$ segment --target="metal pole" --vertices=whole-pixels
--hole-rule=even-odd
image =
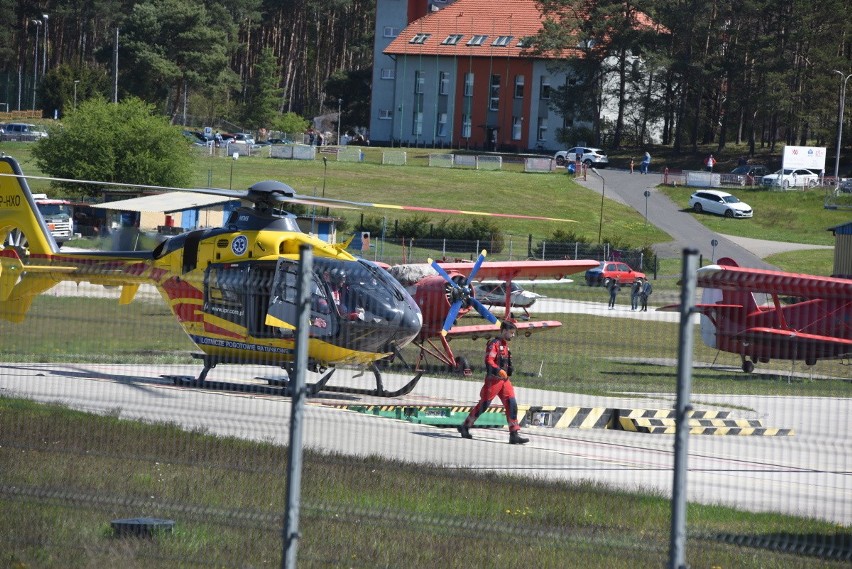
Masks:
[[[39,33],[41,24],[42,24],[41,20],[32,20],[32,22],[36,27],[36,36],[34,46],[34,58],[33,81],[33,89],[32,110],[36,110],[36,91],[37,87],[38,65]]]
[[[839,186],[839,164],[842,140],[842,135],[844,115],[845,105],[845,95],[846,83],[852,74],[846,75],[842,72],[834,69],[834,72],[839,74],[842,80],[841,85],[841,89],[839,105],[839,116],[837,140],[835,166],[834,173],[835,181],[835,185]]]
[[[76,110],[77,102],[77,86],[80,81],[75,79],[74,84],[74,100],[73,98],[74,103],[73,106],[74,110]]]
[[[287,498],[287,506],[283,539],[284,547],[281,566],[285,569],[296,569],[299,534],[299,516],[301,496],[302,446],[303,415],[306,395],[305,378],[308,360],[308,338],[310,310],[310,298],[313,258],[311,245],[303,244],[300,248],[300,261],[299,284],[297,292],[298,304],[298,315],[295,342],[295,359],[293,367],[292,388],[292,403],[288,457]]]
[[[118,99],[118,61],[119,39],[119,28],[116,28],[115,33],[114,58],[114,84],[113,103],[117,105]]]
[[[600,218],[599,229],[598,244],[600,245],[602,241],[602,236],[603,214],[604,209],[605,189],[605,179],[599,173],[595,167],[591,168],[592,172],[596,174],[602,181],[602,192],[600,212]]]
[[[337,135],[338,133],[337,141],[337,145],[340,146],[341,138],[341,116],[342,100],[340,97],[338,100],[338,124]]]
[[[689,417],[692,407],[690,403],[692,372],[692,359],[694,330],[691,321],[694,305],[698,251],[693,249],[683,249],[681,302],[679,330],[676,409],[676,427],[674,451],[674,468],[670,546],[670,552],[668,569],[686,569],[685,549],[686,543],[686,484],[688,453]]]
[[[48,23],[49,15],[45,13],[42,16],[44,22],[44,26],[45,32],[43,38],[43,57],[42,78],[46,73],[47,50],[48,44]]]

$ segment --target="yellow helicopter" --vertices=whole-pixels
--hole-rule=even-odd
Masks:
[[[282,211],[280,206],[292,203],[317,204],[341,207],[373,207],[454,213],[450,210],[352,202],[298,195],[289,185],[270,180],[257,183],[246,190],[204,189],[183,190],[241,200],[242,206],[233,211],[222,227],[193,230],[167,239],[151,251],[109,252],[92,251],[78,252],[60,251],[36,207],[25,176],[13,157],[0,157],[0,305],[0,318],[16,323],[22,323],[35,297],[66,280],[121,288],[119,304],[130,304],[142,284],[154,285],[200,353],[204,367],[197,378],[173,378],[183,383],[211,388],[227,388],[227,384],[206,380],[208,372],[219,363],[259,364],[276,366],[290,371],[294,356],[300,245],[310,245],[314,257],[308,354],[310,369],[324,374],[309,389],[309,394],[322,390],[390,397],[408,393],[420,379],[421,371],[397,391],[385,390],[376,362],[416,339],[423,321],[420,308],[403,286],[378,265],[347,253],[345,244],[330,244],[300,230],[293,215]],[[328,386],[328,381],[338,365],[367,366],[376,377],[375,389]],[[288,383],[270,381],[272,392],[289,395]],[[174,191],[175,189],[85,181],[86,183]],[[550,218],[504,214],[486,214],[510,217],[564,221]]]

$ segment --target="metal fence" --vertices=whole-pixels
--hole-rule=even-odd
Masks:
[[[839,567],[849,562],[852,517],[849,360],[819,360],[812,366],[786,360],[755,361],[755,371],[744,373],[740,355],[707,347],[696,316],[682,323],[680,313],[658,309],[690,298],[675,284],[683,275],[655,281],[646,312],[626,282],[609,307],[610,291],[582,283],[523,284],[534,302],[511,308],[522,328],[510,344],[515,402],[506,402],[528,444],[510,444],[506,415],[499,398],[477,418],[470,441],[456,431],[481,396],[487,340],[495,334],[472,309],[453,326],[483,327],[479,335],[434,337],[402,346],[378,366],[339,365],[324,385],[305,400],[298,536],[285,534],[292,409],[291,385],[276,351],[293,332],[262,324],[275,295],[268,281],[253,276],[242,282],[198,271],[132,290],[71,282],[56,285],[25,306],[21,296],[5,296],[0,305],[0,331],[4,346],[0,377],[0,548],[9,567],[281,567],[286,546],[297,542],[299,567],[521,566],[644,567],[656,566],[729,567]],[[268,350],[269,359],[222,358],[197,385],[203,361],[191,358],[212,338],[231,349]],[[326,346],[366,346],[372,311],[369,306],[339,328],[352,334]],[[423,287],[423,321],[444,317],[449,307],[444,286]],[[680,464],[675,457],[675,425],[690,429]],[[470,368],[450,370],[434,354],[449,351]],[[320,382],[330,369],[311,367],[307,382]],[[410,393],[380,397],[401,389],[422,372]],[[111,283],[115,271],[82,279]],[[319,337],[328,330],[312,319],[311,334]],[[696,333],[694,346],[684,343],[683,329]],[[502,319],[505,308],[496,301],[492,312]],[[690,506],[672,502],[673,488]],[[575,245],[571,259],[589,256]],[[378,283],[364,283],[366,292],[382,289]],[[417,244],[407,254],[421,259]],[[679,464],[686,479],[675,482]]]

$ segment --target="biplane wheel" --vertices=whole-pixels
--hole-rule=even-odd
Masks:
[[[752,361],[748,360],[744,360],[742,366],[743,371],[747,373],[752,373],[755,367],[754,363]]]
[[[460,356],[455,358],[455,366],[450,370],[461,374],[465,374],[465,370],[469,370],[470,368],[468,360],[464,356]]]

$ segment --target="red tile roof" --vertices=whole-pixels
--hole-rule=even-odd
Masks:
[[[535,0],[457,0],[456,2],[413,22],[383,51],[388,54],[467,56],[534,57],[530,49],[517,45],[522,38],[535,36],[541,28],[544,18],[539,11]],[[656,24],[644,13],[638,12],[636,16],[637,26],[652,28],[663,34],[666,30]],[[582,50],[568,50],[561,52],[560,57],[583,57]],[[443,43],[452,35],[462,35],[455,45]],[[479,45],[468,44],[476,36],[486,36]],[[493,44],[498,39],[510,38],[502,45]],[[425,34],[429,35],[422,41],[411,41],[420,36],[421,40]]]
[[[383,52],[390,54],[412,54],[458,56],[472,56],[531,57],[524,47],[518,47],[518,43],[522,38],[535,35],[542,26],[543,19],[537,8],[535,0],[459,0],[445,8],[427,15],[411,23]],[[442,44],[452,34],[463,35],[455,45]],[[417,34],[430,34],[423,43],[410,43]],[[475,36],[487,36],[479,46],[467,44]],[[493,45],[496,39],[512,37],[505,46]]]

